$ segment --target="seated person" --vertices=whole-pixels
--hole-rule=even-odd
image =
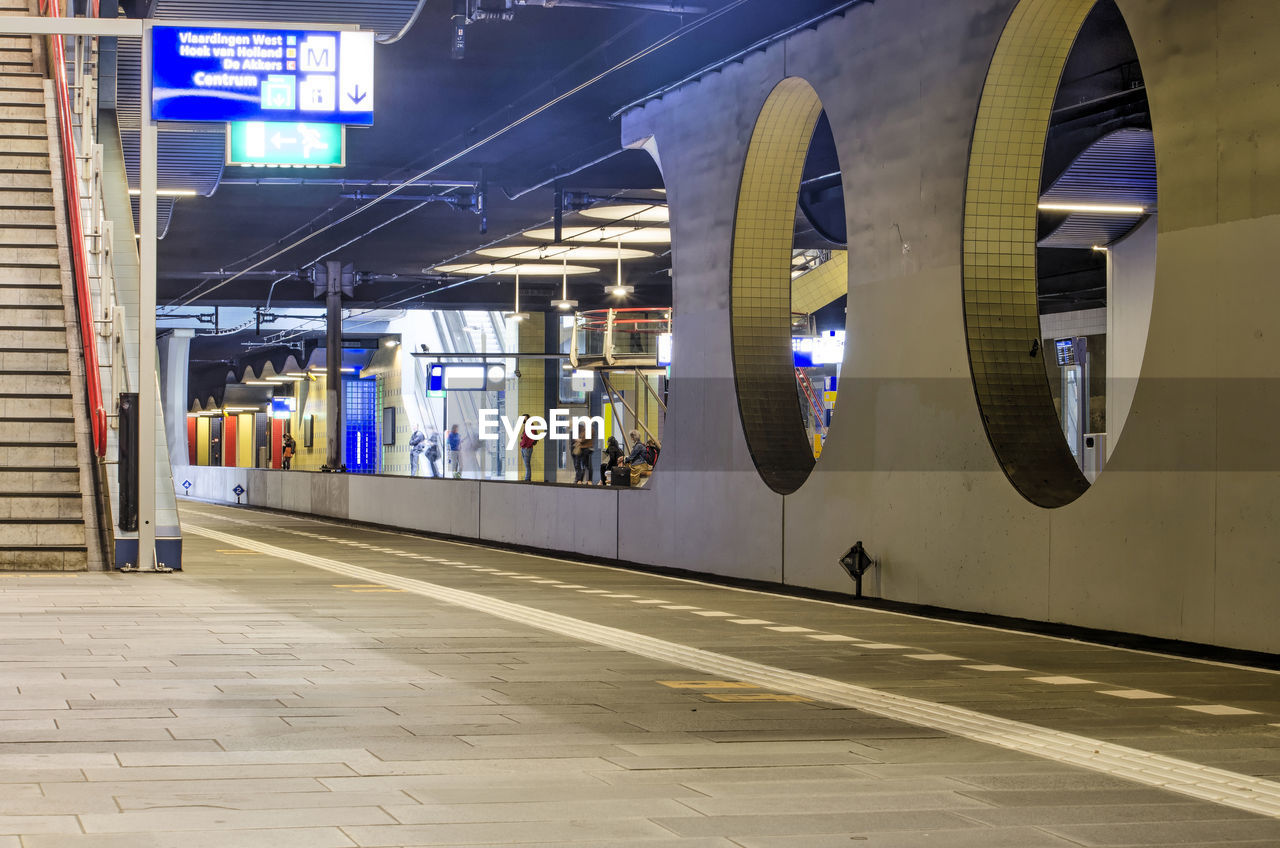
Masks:
[[[600,477],[601,485],[604,485],[605,477],[605,473],[618,466],[621,462],[623,458],[623,452],[616,438],[611,436],[607,441],[607,445],[603,453],[603,460],[600,471],[601,471]]]

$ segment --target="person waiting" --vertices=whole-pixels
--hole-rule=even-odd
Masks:
[[[607,445],[602,456],[603,460],[600,471],[600,484],[604,485],[606,478],[606,474],[618,466],[622,460],[624,453],[619,444],[616,437],[610,436],[607,441]]]

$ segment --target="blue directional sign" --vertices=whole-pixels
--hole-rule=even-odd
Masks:
[[[188,480],[184,480],[183,485],[184,489],[189,490],[192,486],[191,482]]]
[[[253,121],[329,123],[364,125],[373,124],[374,82],[374,44],[372,32],[276,30],[272,29],[196,28],[157,26],[152,29],[152,116],[154,120],[213,122]]]
[[[241,485],[237,484],[232,490],[234,494],[238,497],[242,496],[245,492],[245,489]]]

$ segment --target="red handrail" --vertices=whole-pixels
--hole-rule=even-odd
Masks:
[[[93,307],[89,289],[77,169],[63,38],[59,36],[50,36],[53,82],[57,99],[62,165],[79,319],[86,374],[86,380],[94,453],[99,457],[106,455],[107,415],[104,407],[96,337],[93,325]],[[49,17],[60,17],[59,3],[41,0],[40,7]]]

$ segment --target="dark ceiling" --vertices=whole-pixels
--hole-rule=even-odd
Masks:
[[[466,305],[472,308],[510,308],[511,284],[488,278],[431,294],[448,284],[422,270],[494,240],[546,222],[554,212],[553,178],[613,154],[617,154],[560,182],[560,187],[608,196],[628,190],[661,188],[661,176],[646,153],[619,150],[620,126],[609,117],[621,106],[787,27],[846,4],[832,0],[749,0],[725,16],[609,77],[431,176],[433,180],[487,181],[487,235],[481,233],[481,216],[445,203],[389,199],[262,264],[257,271],[214,289],[224,277],[366,204],[340,195],[386,191],[373,186],[223,184],[211,198],[182,198],[160,249],[158,304],[189,313],[223,305],[264,305],[272,281],[280,280],[272,294],[271,306],[317,306],[310,285],[286,276],[324,256],[350,263],[373,278],[357,288],[353,305]],[[514,21],[469,25],[466,59],[451,59],[450,0],[431,0],[403,41],[378,47],[376,126],[348,131],[348,167],[338,170],[226,169],[225,180],[280,179],[402,180],[448,158],[560,94],[698,18],[660,13],[601,9],[517,7]],[[632,304],[670,304],[667,257],[626,264],[627,283],[636,286]],[[599,275],[570,280],[571,295],[587,306],[603,303],[608,263]],[[522,295],[533,310],[557,293],[549,283],[522,285]],[[424,186],[404,193],[418,198],[433,193]],[[712,12],[732,0],[705,0]],[[469,188],[453,192],[469,200]]]

